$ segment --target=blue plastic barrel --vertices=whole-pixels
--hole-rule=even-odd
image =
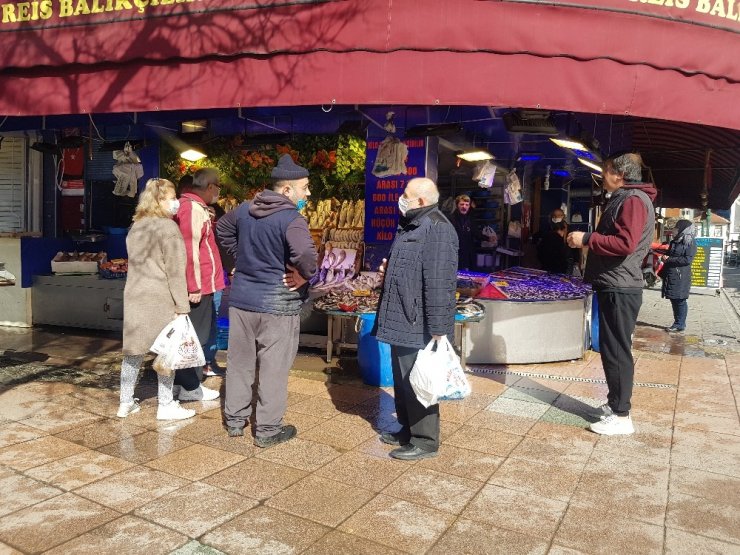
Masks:
[[[357,351],[358,361],[361,370],[363,381],[366,385],[388,387],[393,385],[393,376],[390,352],[390,345],[379,341],[370,333],[374,327],[376,315],[373,313],[360,315],[360,326],[358,334],[358,347]]]
[[[115,228],[104,226],[104,232],[107,234],[107,238],[104,249],[107,253],[108,259],[121,258],[127,258],[126,240],[128,229],[126,228]]]
[[[229,326],[229,318],[217,318],[217,327],[216,348],[219,350],[228,350]]]
[[[599,345],[599,308],[597,295],[595,292],[592,297],[592,304],[591,327],[591,346],[592,350],[596,352],[600,352]]]

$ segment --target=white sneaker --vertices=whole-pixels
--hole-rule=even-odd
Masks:
[[[598,434],[605,435],[628,435],[633,434],[635,430],[630,416],[622,417],[615,414],[612,414],[597,422],[590,425],[590,430]]]
[[[217,390],[210,389],[202,385],[195,390],[189,391],[182,388],[178,397],[180,401],[209,401],[219,398],[220,394]]]
[[[179,401],[174,400],[166,405],[159,405],[157,412],[157,420],[182,420],[191,418],[196,415],[196,411],[191,409],[186,409],[180,406]]]
[[[117,413],[117,417],[121,418],[125,418],[130,415],[140,411],[140,406],[138,403],[138,399],[134,399],[134,401],[127,403],[120,403],[119,408]]]

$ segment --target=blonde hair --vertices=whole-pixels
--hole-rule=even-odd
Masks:
[[[169,191],[175,192],[175,187],[173,183],[166,179],[158,178],[154,178],[148,180],[144,189],[141,193],[139,199],[135,212],[132,218],[134,222],[146,217],[155,217],[170,218],[171,214],[167,213],[161,206],[160,201],[164,199]]]

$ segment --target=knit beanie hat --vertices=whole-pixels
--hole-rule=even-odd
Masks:
[[[271,170],[271,178],[275,180],[295,180],[308,177],[310,173],[306,169],[296,164],[293,160],[290,154],[285,153],[281,156],[277,165]]]

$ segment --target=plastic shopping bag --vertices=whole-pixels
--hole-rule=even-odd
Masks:
[[[453,348],[445,336],[442,341],[446,345],[448,359],[448,363],[445,377],[446,381],[444,393],[439,398],[439,400],[460,400],[469,396],[472,391],[472,389],[461,365],[460,360]]]
[[[199,340],[190,320],[187,315],[179,315],[163,329],[155,340],[150,350],[159,355],[155,360],[154,367],[155,371],[170,376],[175,370],[180,369],[201,366],[205,365],[205,357]]]
[[[471,388],[463,372],[460,361],[446,337],[436,343],[437,350],[433,350],[436,341],[432,340],[423,350],[419,351],[417,358],[409,377],[411,385],[419,401],[423,406],[428,407],[442,400],[462,399],[470,394]]]

